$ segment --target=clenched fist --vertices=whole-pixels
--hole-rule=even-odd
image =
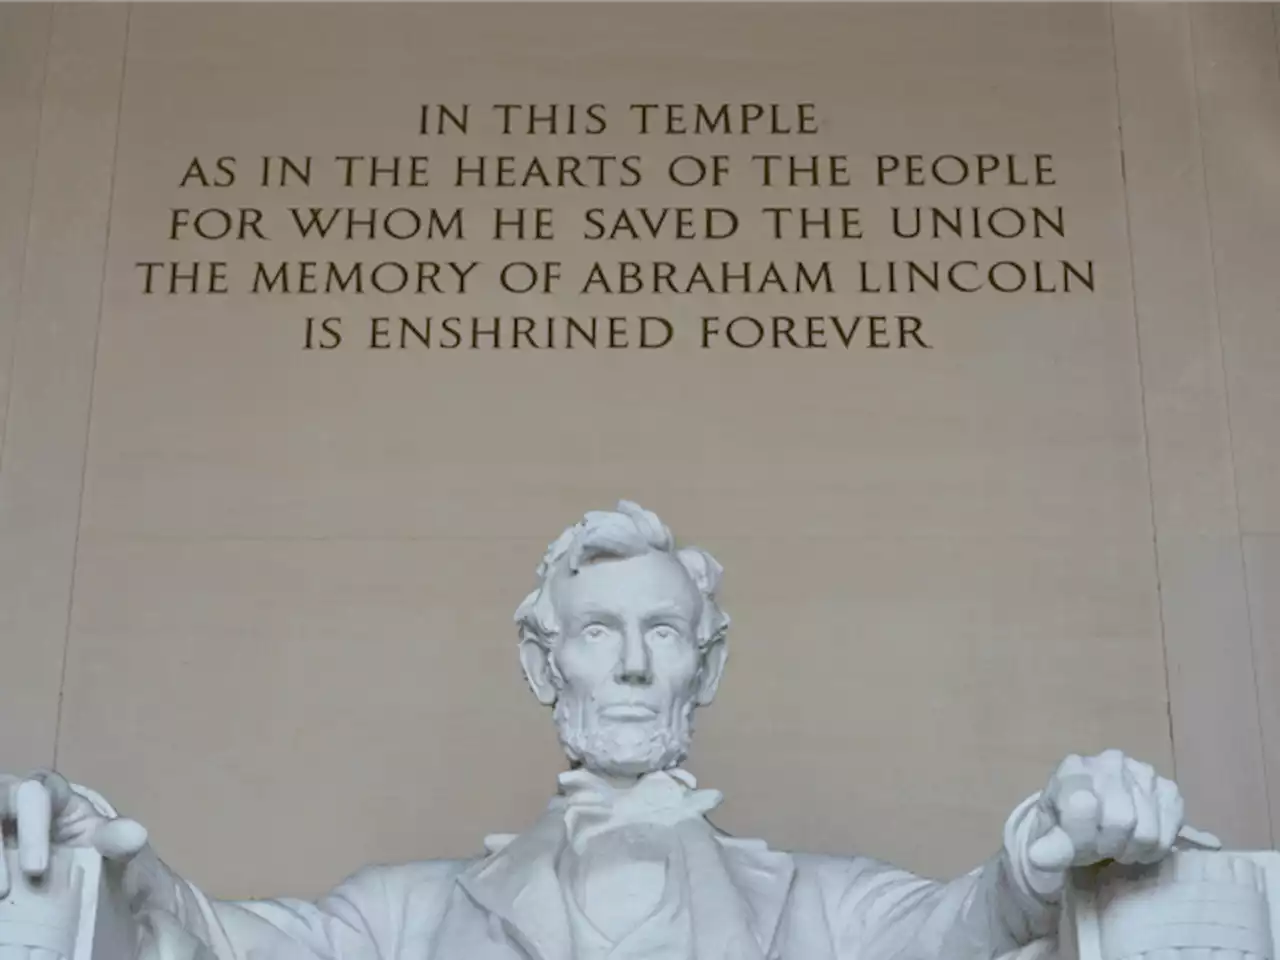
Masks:
[[[6,838],[17,843],[19,868],[29,879],[38,880],[48,871],[51,845],[92,846],[106,859],[121,862],[129,861],[147,845],[147,831],[135,821],[106,815],[57,773],[42,771],[23,778],[0,774],[0,813]],[[8,895],[12,883],[5,858],[0,855],[0,898]]]
[[[1035,815],[1038,820],[1030,834],[1035,838],[1026,853],[1031,864],[1038,870],[1056,872],[1109,860],[1130,864],[1155,863],[1167,856],[1179,838],[1203,847],[1219,848],[1220,842],[1215,837],[1184,825],[1184,801],[1174,782],[1158,776],[1151,766],[1129,758],[1114,749],[1094,757],[1071,756],[1064,760],[1040,796]]]

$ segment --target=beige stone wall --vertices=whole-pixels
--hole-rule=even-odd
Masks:
[[[868,852],[937,875],[964,870],[994,849],[1003,815],[1069,751],[1121,746],[1180,778],[1196,821],[1241,845],[1270,845],[1280,791],[1280,371],[1280,181],[1280,57],[1271,5],[754,6],[0,6],[0,617],[7,646],[0,700],[0,759],[5,770],[54,763],[148,824],[164,857],[217,895],[314,894],[366,861],[474,854],[484,833],[518,829],[536,815],[560,766],[548,718],[522,688],[509,619],[546,541],[585,509],[637,498],[725,562],[733,651],[721,700],[703,716],[691,769],[728,794],[722,825],[796,849]],[[165,247],[166,211],[181,204],[386,203],[386,194],[181,194],[176,182],[191,156],[422,152],[407,131],[421,102],[817,100],[826,120],[818,152],[1053,152],[1071,232],[1046,255],[1094,258],[1099,282],[1092,296],[946,296],[885,302],[928,318],[933,351],[444,353],[299,350],[299,300],[142,296],[134,262],[174,258],[338,257],[299,243]],[[860,192],[869,212],[893,203],[1011,202],[1012,193]],[[695,316],[709,305],[640,297],[624,310]],[[527,303],[527,311],[616,311],[604,297]],[[907,246],[876,240],[843,257],[910,257]],[[481,289],[465,309],[510,314],[511,300]],[[734,240],[728,259],[780,257],[778,248]],[[646,190],[591,203],[662,203],[666,194]],[[476,239],[464,256],[487,261],[514,255]],[[610,149],[673,153],[672,143],[613,141]],[[604,256],[582,241],[564,240],[557,258]],[[999,244],[965,243],[936,255],[999,254]],[[691,202],[756,203],[745,189]],[[796,305],[768,298],[747,306],[764,315]],[[365,257],[404,255],[393,243],[372,243]],[[856,312],[844,299],[827,297],[820,312]]]

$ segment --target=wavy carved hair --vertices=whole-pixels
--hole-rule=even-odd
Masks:
[[[695,629],[699,649],[704,651],[717,642],[724,642],[731,618],[720,608],[717,597],[724,569],[709,553],[694,546],[677,549],[671,530],[653,513],[632,502],[619,501],[615,511],[589,511],[582,520],[568,528],[551,543],[537,569],[538,585],[517,608],[515,618],[521,642],[532,641],[550,651],[560,629],[551,593],[552,580],[561,572],[575,573],[583,566],[602,559],[627,559],[653,552],[666,553],[678,561],[691,578],[702,598],[700,620]]]

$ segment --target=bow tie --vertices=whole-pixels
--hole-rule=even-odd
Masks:
[[[631,787],[618,788],[583,768],[559,775],[564,807],[564,820],[569,841],[579,853],[589,840],[607,831],[630,825],[673,826],[684,821],[701,819],[723,801],[723,794],[716,790],[697,790],[695,779],[686,771],[679,768],[647,774]]]

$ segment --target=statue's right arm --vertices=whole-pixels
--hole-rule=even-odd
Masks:
[[[371,867],[359,872],[316,901],[287,898],[241,901],[215,900],[165,866],[148,846],[123,869],[122,883],[139,936],[139,960],[251,960],[268,955],[273,960],[401,960],[406,943],[418,942],[436,926],[447,900],[449,863],[426,863],[395,867]]]
[[[216,901],[168,867],[150,846],[146,831],[134,821],[118,817],[112,807],[94,791],[70,784],[58,774],[44,772],[25,779],[0,775],[0,812],[17,838],[19,869],[34,878],[47,870],[52,849],[59,846],[93,847],[103,856],[106,885],[118,911],[127,914],[135,935],[137,960],[377,960],[400,960],[406,944],[412,947],[431,932],[447,902],[450,872],[457,866],[446,862],[369,868],[354,875],[316,902],[293,899]],[[11,878],[0,869],[0,899],[7,895]]]

